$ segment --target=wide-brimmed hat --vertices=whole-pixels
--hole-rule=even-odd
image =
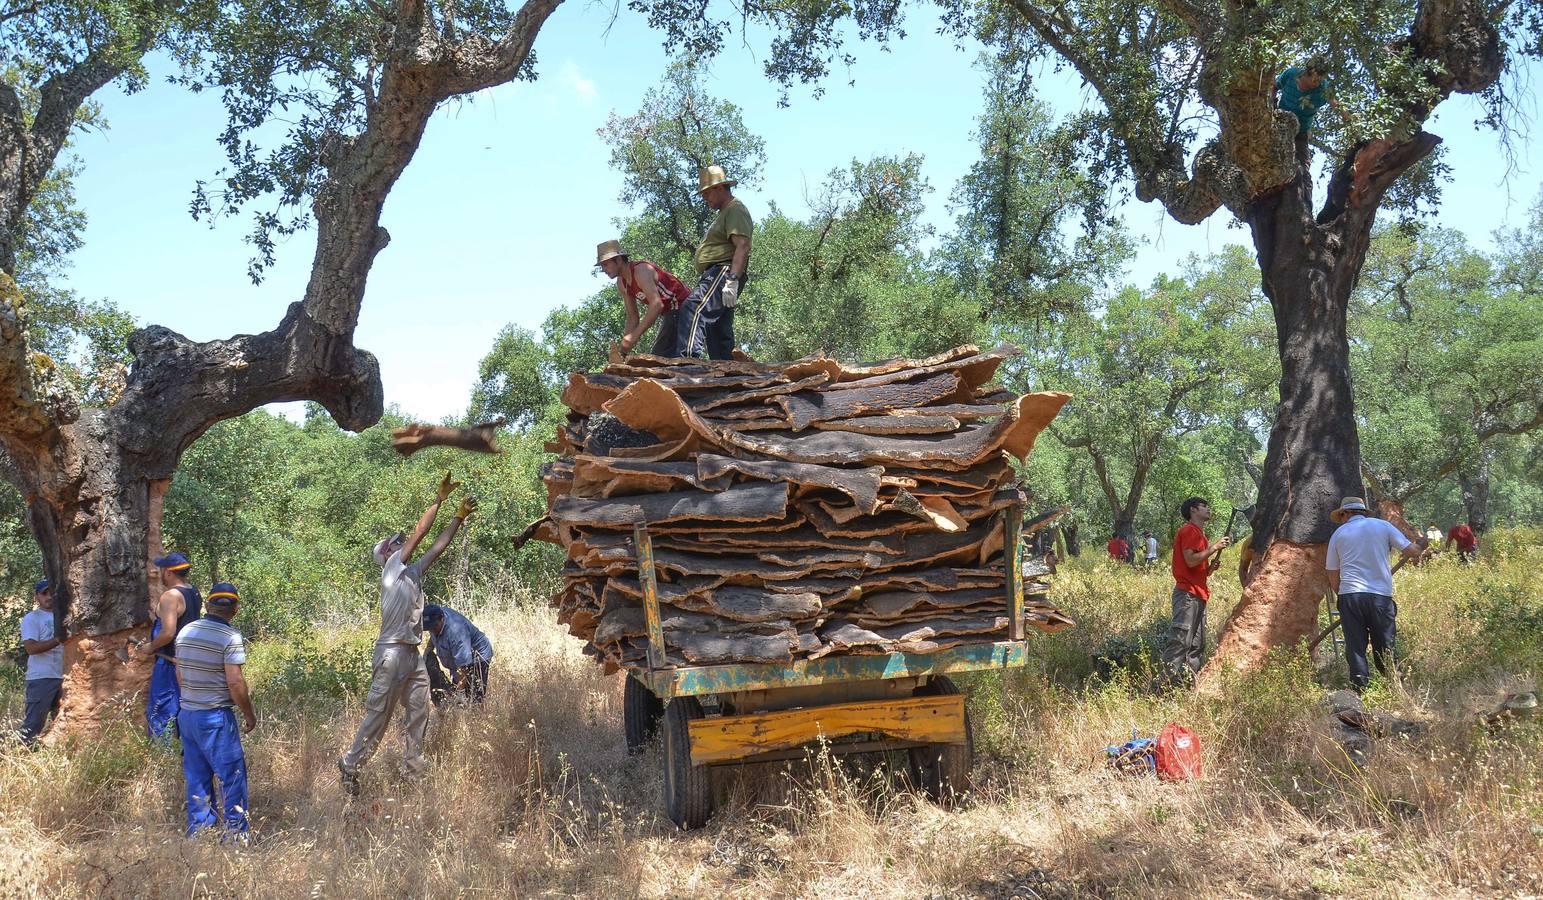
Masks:
[[[608,240],[601,243],[597,246],[597,254],[596,265],[600,265],[608,259],[629,256],[621,247],[619,240]]]
[[[1337,524],[1345,522],[1351,511],[1371,512],[1362,497],[1347,496],[1343,498],[1339,507],[1330,514],[1331,520]]]
[[[186,555],[180,552],[174,552],[155,559],[154,563],[157,567],[173,571],[178,571],[190,568],[191,564]]]
[[[723,167],[718,165],[711,165],[700,171],[699,176],[699,193],[705,193],[708,189],[718,186],[733,186],[737,184],[737,180],[728,177]]]

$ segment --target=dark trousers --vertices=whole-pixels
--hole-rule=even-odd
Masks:
[[[678,347],[679,328],[678,323],[679,311],[668,310],[661,313],[655,323],[656,335],[650,354],[656,356],[670,358],[679,356]]]
[[[245,761],[235,710],[228,707],[206,710],[181,709],[178,716],[178,728],[183,744],[183,765],[186,784],[187,834],[221,825],[232,832],[246,832],[249,826],[249,807]],[[215,806],[215,779],[219,781],[219,805]]]
[[[1378,670],[1386,677],[1393,678],[1393,654],[1396,637],[1396,604],[1391,597],[1363,592],[1339,594],[1338,607],[1345,638],[1345,652],[1351,681],[1357,690],[1364,689],[1370,682],[1367,648],[1369,642]]]
[[[489,661],[478,659],[468,668],[467,684],[464,689],[459,689],[454,686],[452,677],[442,667],[435,652],[431,651],[426,654],[426,663],[430,684],[430,696],[436,706],[441,705],[453,693],[458,693],[476,703],[482,703],[485,697],[489,672]]]
[[[19,730],[19,737],[24,744],[30,745],[34,743],[38,735],[43,731],[49,716],[58,712],[62,682],[61,678],[38,678],[25,681],[25,711],[24,718]]]
[[[1167,676],[1176,683],[1188,683],[1202,666],[1205,643],[1205,624],[1206,602],[1184,590],[1175,588],[1172,594],[1172,622],[1170,627],[1168,641],[1163,653],[1163,661]]]
[[[728,264],[716,264],[706,269],[678,313],[678,326],[677,351],[679,356],[720,360],[731,359],[735,344],[733,329],[734,309],[722,305],[722,290],[728,275]]]
[[[1310,161],[1310,152],[1308,140],[1308,132],[1304,131],[1300,131],[1295,138],[1295,149],[1296,157],[1299,163],[1305,164]]]

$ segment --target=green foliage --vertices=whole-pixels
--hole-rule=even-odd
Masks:
[[[502,416],[512,428],[528,428],[544,416],[558,399],[557,385],[563,373],[552,366],[550,355],[531,331],[509,324],[500,331],[491,350],[479,363],[479,379],[472,391],[469,418],[479,422]]]
[[[341,700],[362,696],[370,683],[374,633],[369,628],[358,628],[349,632],[324,636],[312,633],[294,639],[255,642],[250,649],[244,672],[259,703],[300,701],[310,704],[322,698]]]

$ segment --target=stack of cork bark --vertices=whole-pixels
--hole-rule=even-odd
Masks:
[[[668,665],[787,662],[837,653],[932,652],[962,644],[1006,640],[1010,630],[1004,546],[1008,515],[1020,515],[1024,498],[1014,485],[1010,457],[1022,460],[1068,396],[1052,392],[1013,396],[992,381],[1000,364],[1020,351],[1007,345],[988,351],[967,345],[930,358],[849,366],[822,356],[786,363],[615,357],[601,372],[573,374],[562,398],[571,414],[548,449],[561,455],[542,472],[549,492],[549,515],[534,528],[535,536],[565,547],[564,589],[553,600],[563,621],[608,668],[645,666],[649,646],[634,526],[645,525],[651,543]],[[1053,632],[1072,623],[1045,600],[1046,570],[1025,566],[1025,626]]]

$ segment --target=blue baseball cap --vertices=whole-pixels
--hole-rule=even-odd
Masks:
[[[50,585],[50,581],[46,577],[36,582],[35,586],[34,593],[41,593],[49,589]]]
[[[220,582],[213,585],[209,594],[205,599],[206,605],[212,608],[228,609],[233,607],[240,599],[238,590],[234,585],[228,582]]]
[[[157,567],[175,571],[190,568],[191,564],[187,557],[181,552],[174,552],[155,559],[154,563]]]
[[[422,615],[422,621],[426,623],[435,620],[444,618],[444,611],[441,606],[434,604],[429,604],[424,607]]]

